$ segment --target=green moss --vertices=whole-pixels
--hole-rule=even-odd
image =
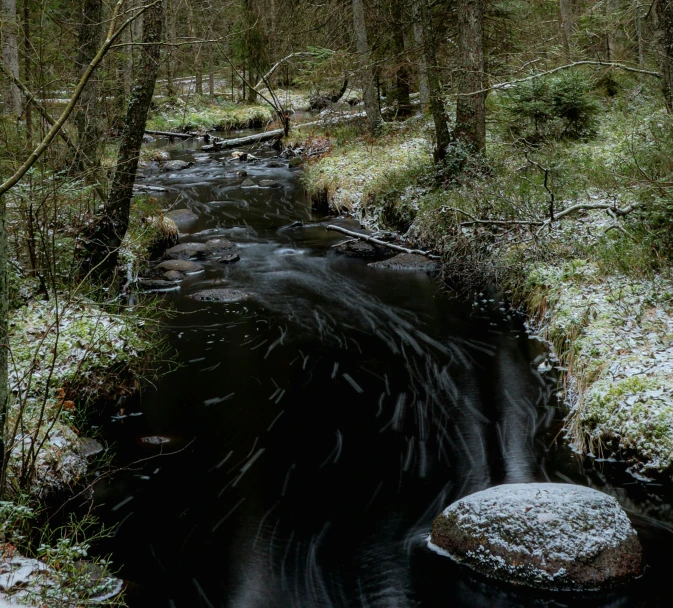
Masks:
[[[225,130],[247,128],[262,127],[274,120],[274,110],[266,104],[253,104],[247,105],[231,103],[222,101],[214,102],[201,98],[178,104],[171,102],[165,102],[152,114],[147,124],[148,130],[169,131],[214,130]]]

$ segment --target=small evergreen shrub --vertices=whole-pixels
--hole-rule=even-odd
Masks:
[[[586,139],[596,134],[597,117],[601,107],[599,103],[592,95],[592,82],[580,73],[569,72],[552,77],[535,79],[518,84],[509,91],[509,97],[505,105],[505,118],[506,126],[513,136],[535,143],[551,139]]]

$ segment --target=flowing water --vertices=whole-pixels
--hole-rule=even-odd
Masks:
[[[160,196],[164,206],[188,207],[200,217],[187,240],[202,241],[222,235],[238,244],[241,261],[230,266],[210,261],[165,298],[177,312],[165,321],[165,334],[181,365],[127,407],[128,417],[107,422],[103,431],[126,468],[96,486],[96,510],[106,523],[120,523],[107,549],[129,583],[128,602],[134,608],[251,607],[564,606],[666,606],[664,557],[673,537],[659,489],[613,471],[610,484],[596,464],[582,464],[555,439],[562,415],[553,399],[553,378],[544,378],[530,362],[542,352],[541,345],[489,295],[467,304],[443,292],[436,281],[424,274],[377,270],[362,261],[337,256],[331,246],[343,239],[324,228],[328,222],[356,228],[355,222],[313,216],[295,169],[268,166],[273,152],[261,150],[259,163],[233,163],[228,152],[217,153],[181,172],[151,174],[142,182],[169,189]],[[631,512],[645,545],[650,568],[642,584],[600,598],[546,597],[493,585],[430,552],[424,545],[432,520],[446,505],[466,494],[503,482],[546,480],[590,484],[616,495]],[[224,286],[249,292],[252,298],[238,303],[202,303],[188,297],[200,289]],[[170,147],[172,159],[193,160],[200,152],[189,142]],[[245,169],[253,181],[272,179],[282,187],[244,187],[236,169]],[[147,444],[148,436],[162,436],[162,444]]]

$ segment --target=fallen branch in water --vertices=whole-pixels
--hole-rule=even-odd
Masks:
[[[145,134],[154,135],[168,137],[172,138],[189,139],[196,137],[196,134],[190,133],[183,133],[169,132],[150,130],[145,130]]]
[[[216,140],[210,145],[202,146],[201,151],[214,151],[243,146],[282,137],[284,133],[284,129],[277,129],[239,138]]]
[[[336,231],[359,240],[362,240],[369,243],[389,248],[403,253],[420,255],[432,259],[440,259],[440,256],[431,253],[423,250],[411,249],[383,241],[367,235],[361,234],[333,225],[328,225],[325,229],[332,231]]]

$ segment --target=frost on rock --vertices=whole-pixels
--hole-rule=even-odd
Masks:
[[[640,575],[642,570],[642,552],[637,536],[626,514],[614,498],[589,488],[564,484],[533,483],[503,485],[470,495],[449,506],[434,522],[429,542],[430,548],[472,568],[485,575],[507,582],[554,590],[594,590],[630,580]]]
[[[546,309],[540,330],[565,357],[570,374],[566,380],[571,408],[567,423],[573,445],[579,451],[607,458],[618,452],[630,461],[634,474],[642,475],[652,471],[664,472],[673,469],[673,282],[662,277],[645,280],[618,276],[601,277],[595,266],[577,260],[560,267],[537,267],[529,275],[531,289],[543,293]]]

